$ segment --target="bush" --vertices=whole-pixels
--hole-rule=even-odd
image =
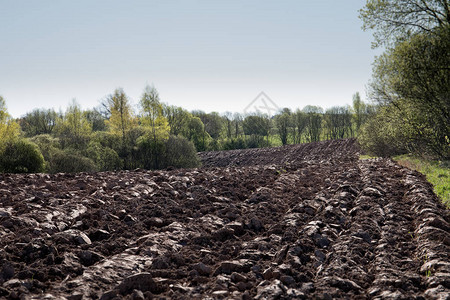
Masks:
[[[401,125],[396,123],[400,122],[400,120],[396,119],[396,116],[392,116],[390,111],[385,108],[383,108],[374,116],[365,123],[361,129],[358,139],[361,148],[366,154],[383,157],[388,157],[403,154],[408,152],[404,145],[407,144],[405,136],[401,132]]]
[[[44,158],[37,145],[25,139],[23,139],[13,142],[7,144],[4,150],[0,156],[0,172],[17,173],[34,173],[43,172],[45,168],[45,162]]]
[[[248,148],[258,148],[269,147],[270,145],[268,141],[266,140],[264,136],[258,135],[250,135],[248,138],[247,144]]]
[[[170,166],[178,168],[192,168],[200,166],[200,161],[197,155],[196,149],[193,143],[189,141],[185,138],[180,136],[175,136],[171,135],[167,141],[165,147],[166,149],[163,163],[165,168]]]
[[[59,149],[60,147],[60,142],[58,138],[53,137],[48,134],[41,134],[28,139],[32,142],[36,144],[39,148],[44,158],[47,162],[51,160],[51,154],[55,149]]]
[[[87,151],[87,155],[91,160],[95,162],[99,169],[99,170],[104,171],[113,170],[117,170],[122,168],[122,162],[117,152],[112,149],[108,147],[103,147],[100,143],[96,142],[91,142],[88,146]]]
[[[49,162],[49,170],[51,173],[66,172],[64,173],[87,172],[94,172],[98,170],[98,168],[94,162],[90,159],[81,155],[77,152],[71,149],[61,150],[57,149],[52,152],[51,156],[51,160]]]
[[[243,137],[239,137],[237,138],[227,139],[223,144],[223,150],[244,149],[248,148],[247,147],[247,144],[244,138]]]
[[[148,169],[157,169],[164,168],[165,166],[163,161],[164,157],[163,157],[165,150],[165,142],[162,138],[158,138],[154,139],[150,134],[145,134],[137,139],[137,143],[135,155],[139,162],[139,166]]]

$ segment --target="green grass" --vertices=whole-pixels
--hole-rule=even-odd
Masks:
[[[425,175],[428,181],[432,184],[434,188],[434,192],[438,195],[446,206],[450,208],[450,161],[430,161],[408,155],[401,155],[401,156],[392,157],[397,163],[408,168],[416,170]]]

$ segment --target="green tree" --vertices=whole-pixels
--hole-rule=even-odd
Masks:
[[[163,110],[164,116],[167,118],[170,129],[170,134],[175,135],[180,135],[180,134],[185,136],[189,120],[192,116],[189,112],[180,107],[166,105]]]
[[[198,152],[199,151],[204,151],[207,149],[207,145],[208,141],[210,138],[209,134],[205,131],[205,128],[203,123],[200,118],[194,116],[189,119],[189,120],[187,124],[187,132],[186,134],[188,139],[193,142]]]
[[[153,159],[152,168],[160,168],[160,164],[159,162],[164,150],[162,145],[169,136],[169,132],[170,130],[168,121],[163,112],[163,107],[160,101],[159,94],[154,86],[146,86],[146,87],[140,101],[141,111],[142,115],[141,120],[143,126],[150,128],[150,135],[145,139],[141,137],[140,147],[149,147],[148,151],[152,154],[149,156]],[[149,168],[147,163],[147,168]]]
[[[88,121],[79,104],[74,99],[67,109],[66,112],[62,118],[58,118],[56,122],[55,130],[60,138],[63,148],[68,147],[72,147],[76,149],[83,149],[86,147],[89,137],[92,131],[91,125]]]
[[[294,129],[292,133],[293,137],[294,144],[298,144],[302,142],[302,137],[308,124],[308,115],[299,109],[298,108],[293,116]]]
[[[389,114],[397,116],[402,121],[397,124],[401,131],[400,148],[414,151],[423,154],[431,154],[446,158],[450,157],[449,144],[449,132],[450,66],[450,3],[446,0],[401,0],[397,1],[379,0],[370,0],[360,12],[360,16],[364,23],[364,29],[374,29],[375,46],[386,45],[387,49],[385,53],[377,58],[374,66],[373,79],[370,89],[370,97],[384,107],[378,111],[383,115],[379,119],[386,119]],[[365,133],[370,134],[366,129]]]
[[[101,112],[99,108],[95,108],[90,110],[86,110],[85,113],[86,118],[91,125],[92,129],[92,131],[96,132],[97,131],[106,131],[107,127],[105,122],[107,119]]]
[[[351,118],[352,116],[348,107],[333,107],[326,110],[325,115],[324,113],[325,126],[327,130],[327,138],[336,139],[342,139],[346,137],[350,137],[352,134],[352,125]]]
[[[87,154],[87,157],[91,159],[96,165],[100,171],[117,170],[122,169],[122,162],[117,152],[110,148],[102,145],[98,142],[91,141],[88,146],[86,150]]]
[[[211,138],[215,140],[219,139],[220,136],[222,131],[223,125],[223,121],[219,114],[215,112],[210,113],[206,113],[202,111],[194,111],[191,113],[195,116],[200,118],[205,127],[206,132],[208,133]]]
[[[275,123],[277,128],[277,132],[280,139],[283,145],[286,145],[288,142],[288,138],[291,126],[291,112],[288,110],[284,110],[279,114],[275,116]]]
[[[56,112],[52,109],[36,109],[31,112],[26,114],[20,121],[20,124],[22,129],[28,137],[43,134],[51,134],[56,125],[56,121],[58,116]]]
[[[243,121],[243,126],[244,134],[248,136],[248,140],[247,145],[251,148],[263,147],[268,145],[268,139],[271,127],[271,123],[269,117],[266,115],[248,115]],[[264,137],[266,137],[266,141],[264,141]]]
[[[320,141],[320,139],[322,128],[322,121],[323,109],[318,106],[314,106],[308,105],[303,108],[303,112],[307,114],[307,137],[309,142],[313,142]]]
[[[353,108],[352,106],[353,112],[353,121],[355,125],[356,134],[358,135],[362,124],[365,122],[366,116],[366,106],[364,102],[361,99],[359,92],[358,92],[353,95]]]
[[[363,22],[363,30],[373,30],[375,40],[372,47],[377,47],[382,45],[389,46],[395,46],[396,42],[401,42],[407,40],[412,36],[418,33],[424,33],[433,34],[436,27],[448,27],[450,23],[450,2],[447,0],[368,0],[364,8],[360,10],[360,17]]]
[[[242,135],[243,129],[242,130],[242,125],[244,117],[239,113],[234,113],[233,116],[234,137],[237,138]]]
[[[122,137],[123,143],[126,144],[127,132],[133,128],[137,126],[137,121],[133,113],[130,102],[125,92],[121,89],[116,89],[113,94],[109,95],[106,99],[106,106],[110,116],[106,123],[109,127],[109,130],[113,133],[118,135]]]
[[[7,143],[14,141],[19,137],[20,133],[20,128],[18,124],[12,119],[7,110],[6,103],[3,97],[0,95],[0,153],[5,148]]]
[[[124,167],[128,168],[132,163],[129,157],[131,153],[132,149],[130,146],[132,142],[129,136],[130,131],[137,126],[137,120],[134,115],[129,99],[122,89],[116,89],[113,94],[109,95],[103,103],[103,106],[109,118],[106,123],[111,133],[115,135],[120,136],[122,141],[119,156],[124,159]]]
[[[404,124],[413,129],[417,147],[416,152],[425,152],[442,157],[449,157],[450,119],[450,51],[450,27],[436,29],[435,35],[419,34],[412,37],[407,41],[402,42],[379,57],[374,64],[374,78],[370,86],[370,96],[380,104],[390,106],[390,110],[399,110]],[[412,115],[411,110],[417,113]]]

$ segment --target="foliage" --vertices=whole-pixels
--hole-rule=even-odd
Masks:
[[[294,115],[293,116],[293,128],[294,126],[292,133],[294,144],[298,144],[302,142],[302,137],[307,126],[308,122],[308,118],[307,114],[302,111],[298,109],[297,109]]]
[[[106,103],[103,104],[109,114],[109,118],[106,123],[111,133],[121,137],[121,149],[117,151],[124,160],[124,167],[129,168],[133,165],[133,161],[130,158],[132,147],[130,147],[131,141],[129,134],[131,130],[137,126],[137,120],[133,113],[130,102],[124,91],[121,89],[116,89],[113,94],[109,95],[106,99]]]
[[[327,137],[333,139],[342,139],[348,137],[353,137],[352,124],[352,115],[348,107],[333,107],[329,109],[328,108],[323,117],[325,121],[325,128],[327,131]]]
[[[409,149],[414,152],[426,152],[443,158],[450,157],[449,146],[450,126],[448,121],[450,117],[450,78],[449,74],[450,58],[450,27],[445,29],[438,29],[440,33],[432,36],[428,35],[417,35],[391,49],[377,59],[374,70],[374,80],[371,85],[371,97],[383,105],[391,105],[391,111],[403,120],[398,124],[403,130],[404,134],[410,136],[407,140]]]
[[[233,138],[224,140],[222,145],[222,149],[224,150],[243,149],[248,148],[246,140],[242,137],[236,137],[238,138]]]
[[[313,142],[320,141],[322,128],[322,120],[323,110],[321,107],[308,105],[303,108],[303,112],[307,114],[306,122],[307,134],[307,138],[309,142]]]
[[[42,134],[30,138],[29,140],[33,143],[35,143],[39,148],[44,158],[47,162],[51,160],[51,155],[56,149],[60,149],[61,147],[59,139],[51,136],[52,135],[46,134]]]
[[[56,112],[52,109],[36,109],[31,112],[26,114],[20,121],[20,125],[26,136],[30,137],[42,134],[51,134],[56,125],[56,123],[58,116]]]
[[[375,42],[373,43],[373,47],[377,47],[383,45],[392,46],[399,42],[407,40],[413,35],[425,33],[432,33],[436,27],[445,27],[449,25],[450,19],[450,9],[448,0],[368,0],[364,8],[360,10],[360,17],[364,23],[363,27],[364,31],[369,29],[374,31]]]
[[[0,172],[15,173],[34,173],[43,172],[45,168],[45,162],[43,156],[40,151],[37,145],[27,140],[23,139],[18,139],[20,140],[9,142],[7,143],[5,148],[0,154]]]
[[[51,159],[49,162],[49,172],[54,173],[63,172],[67,173],[86,172],[93,172],[98,171],[98,168],[94,162],[90,159],[81,155],[79,152],[73,149],[64,149],[66,150],[55,149],[51,155]]]
[[[353,95],[353,104],[352,111],[353,113],[352,118],[355,125],[356,134],[358,135],[362,124],[364,123],[366,118],[367,118],[366,107],[365,103],[362,101],[359,92],[358,92]]]
[[[267,136],[269,135],[269,131],[271,127],[270,120],[266,115],[248,115],[243,121],[243,128],[244,132],[246,135]]]
[[[361,133],[358,139],[362,149],[367,154],[383,157],[387,157],[400,154],[407,153],[408,151],[404,146],[406,137],[400,129],[402,125],[402,120],[396,111],[393,111],[391,107],[387,106],[379,109],[377,115],[370,119],[361,129]]]
[[[128,98],[125,93],[122,89],[116,89],[113,94],[109,95],[106,100],[106,105],[110,115],[109,119],[106,122],[108,126],[110,131],[114,134],[121,136],[124,144],[126,143],[127,133],[133,128],[137,126],[137,121],[134,115]]]
[[[6,104],[4,98],[0,96],[0,152],[4,150],[8,142],[13,142],[19,137],[20,133],[20,129],[18,124],[13,120],[11,118],[7,110]]]
[[[88,146],[86,151],[87,153],[87,157],[91,159],[96,165],[100,171],[116,170],[120,170],[123,164],[117,152],[112,149],[108,147],[103,146],[98,142],[91,142]]]
[[[373,78],[370,87],[370,97],[380,105],[390,107],[380,110],[383,115],[377,120],[399,118],[395,127],[396,134],[392,134],[394,130],[390,130],[384,133],[383,129],[391,129],[392,126],[384,125],[378,128],[371,128],[379,132],[373,133],[365,131],[369,135],[376,135],[380,141],[385,142],[394,137],[400,137],[395,142],[398,148],[393,152],[404,149],[416,153],[424,153],[445,159],[450,158],[450,100],[450,69],[450,5],[448,1],[432,0],[370,0],[360,12],[360,16],[364,23],[364,29],[374,29],[375,46],[383,45],[387,46],[387,50],[377,58],[374,65]],[[364,136],[364,140],[368,141],[370,136]]]
[[[275,123],[277,128],[278,134],[279,137],[282,143],[282,145],[286,145],[288,141],[288,138],[291,126],[291,115],[290,111],[286,110],[281,113],[275,116]]]
[[[187,125],[192,116],[189,112],[180,107],[172,106],[164,106],[163,109],[163,113],[164,115],[167,119],[170,129],[170,134],[174,135],[178,135],[181,134],[185,135],[185,132],[188,125]]]
[[[95,109],[85,111],[84,114],[87,120],[91,125],[92,129],[92,131],[96,132],[99,131],[103,131],[107,130],[107,127],[105,121],[108,119],[99,111],[101,110],[97,108],[93,108]]]
[[[74,100],[65,113],[56,114],[53,110],[35,110],[25,116],[21,121],[22,128],[27,131],[30,140],[37,144],[46,162],[48,172],[68,172],[143,168],[155,169],[173,166],[177,167],[198,166],[196,151],[254,148],[309,141],[331,136],[322,124],[326,122],[322,108],[315,106],[307,106],[304,110],[292,112],[285,108],[272,118],[259,114],[254,115],[206,113],[201,111],[189,112],[179,107],[164,105],[160,100],[158,91],[152,86],[146,86],[140,100],[140,113],[135,117],[130,100],[122,89],[117,89],[103,100],[99,107],[84,111]],[[1,140],[1,144],[6,145],[6,141],[16,140],[20,135],[19,126],[8,117],[4,101],[0,101],[1,112],[0,133],[5,134],[5,128],[14,133],[8,138]],[[15,127],[16,131],[9,130]],[[44,134],[34,133],[49,132]]]
[[[188,168],[192,168],[200,166],[200,161],[197,154],[194,144],[183,137],[171,135],[166,142],[165,146],[164,161],[163,163],[164,167]]]
[[[207,150],[207,148],[208,142],[210,138],[209,134],[205,131],[204,125],[200,118],[196,117],[191,117],[188,122],[185,135],[189,140],[193,142],[198,152],[199,151],[203,151]]]
[[[201,111],[193,111],[192,114],[197,117],[199,117],[202,122],[204,125],[205,130],[212,139],[217,139],[220,137],[222,129],[223,123],[224,123],[222,119],[219,115],[219,114],[214,112],[208,114]]]
[[[170,130],[169,125],[167,118],[163,115],[163,106],[160,101],[159,94],[154,86],[146,86],[146,87],[140,101],[141,111],[142,115],[141,120],[142,125],[151,128],[152,134],[155,136],[168,135]]]
[[[81,149],[85,148],[92,130],[92,128],[80,106],[74,99],[67,109],[66,113],[61,117],[56,120],[55,130],[57,134],[61,141],[62,148],[71,147]]]
[[[140,163],[140,167],[147,169],[158,169],[163,167],[162,156],[165,151],[165,139],[159,138],[154,138],[151,133],[147,133],[137,139],[137,156]]]

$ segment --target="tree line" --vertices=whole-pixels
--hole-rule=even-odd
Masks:
[[[195,167],[199,165],[197,151],[225,150],[264,147],[320,141],[326,139],[338,139],[356,137],[361,127],[375,111],[375,107],[364,103],[357,92],[354,96],[352,106],[333,107],[325,110],[317,106],[309,106],[293,111],[287,108],[281,110],[273,117],[258,113],[246,115],[238,113],[208,113],[198,110],[190,112],[182,108],[163,103],[156,88],[152,86],[146,86],[139,102],[139,110],[135,112],[129,98],[122,89],[118,89],[103,99],[97,108],[82,110],[74,99],[65,112],[57,112],[53,109],[35,109],[15,121],[8,115],[4,99],[0,97],[0,172],[63,172],[100,171],[141,168],[150,169],[158,169],[170,167]]]
[[[162,103],[157,90],[150,85],[145,88],[139,102],[139,110],[135,113],[128,97],[122,89],[118,89],[104,99],[99,107],[83,111],[76,102],[72,102],[65,112],[57,112],[51,109],[36,109],[15,121],[9,116],[4,99],[0,97],[0,172],[56,172],[101,171],[138,168],[155,169],[171,167],[194,167],[199,165],[197,151],[218,150],[286,145],[330,139],[357,137],[364,151],[377,156],[388,156],[406,153],[413,153],[446,160],[450,157],[450,1],[443,0],[368,0],[360,12],[364,30],[373,30],[374,38],[373,47],[385,47],[385,52],[377,57],[373,65],[373,73],[368,92],[372,105],[364,103],[357,92],[354,96],[353,105],[335,107],[324,110],[320,107],[309,105],[300,110],[281,109],[273,118],[262,114],[245,115],[237,113],[207,113],[200,111],[190,111]]]

